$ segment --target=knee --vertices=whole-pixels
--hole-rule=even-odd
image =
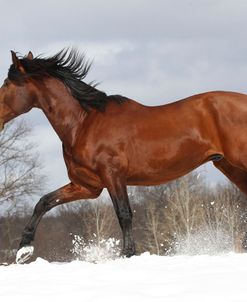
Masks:
[[[41,197],[39,201],[35,207],[35,211],[38,212],[46,212],[50,210],[53,206],[52,207],[52,202],[53,198],[52,198],[51,194],[47,194],[42,197]]]

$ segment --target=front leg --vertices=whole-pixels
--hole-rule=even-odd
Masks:
[[[30,244],[34,239],[36,230],[39,223],[44,214],[51,209],[56,206],[73,201],[83,199],[93,199],[98,197],[103,189],[93,190],[70,183],[64,186],[59,189],[48,194],[43,196],[36,205],[32,216],[30,220],[27,225],[26,225],[22,234],[22,238],[19,247],[16,258],[16,263],[24,263],[30,258],[33,253],[34,248]]]
[[[132,213],[127,192],[127,188],[125,178],[117,169],[109,165],[109,166],[105,168],[103,173],[103,178],[105,181],[106,187],[112,200],[115,211],[122,231],[123,239],[123,244],[122,255],[128,257],[135,255],[135,245],[133,237],[132,224]]]
[[[133,237],[132,226],[132,214],[127,193],[127,189],[126,186],[121,184],[116,192],[115,191],[108,188],[108,191],[111,197],[116,214],[122,231],[123,237],[123,244],[122,255],[128,257],[135,255],[135,245]]]

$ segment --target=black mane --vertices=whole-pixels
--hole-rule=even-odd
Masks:
[[[47,58],[43,58],[39,56],[33,59],[29,59],[28,57],[21,57],[20,61],[25,70],[25,74],[20,72],[13,64],[10,67],[8,74],[9,79],[17,82],[29,77],[37,78],[41,78],[45,76],[50,76],[61,80],[69,89],[74,98],[78,100],[82,107],[87,111],[89,111],[91,106],[100,111],[104,111],[106,105],[108,100],[113,100],[119,103],[123,102],[126,98],[119,96],[108,96],[103,92],[95,88],[96,85],[86,83],[82,81],[89,72],[91,65],[85,58],[85,56],[80,54],[76,49],[64,49],[51,57]]]

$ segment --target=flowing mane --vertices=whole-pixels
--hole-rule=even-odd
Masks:
[[[78,100],[81,105],[86,111],[90,111],[90,107],[93,107],[100,111],[104,111],[106,104],[110,100],[120,103],[127,99],[121,96],[108,96],[103,92],[97,89],[95,85],[91,83],[87,84],[82,81],[87,75],[91,67],[92,63],[86,60],[84,55],[79,53],[76,49],[64,49],[51,57],[45,58],[38,56],[30,60],[28,57],[20,57],[20,61],[26,73],[22,73],[12,64],[9,69],[8,77],[11,81],[20,82],[30,77],[37,78],[41,78],[48,76],[56,78],[63,82],[70,90],[73,97]]]

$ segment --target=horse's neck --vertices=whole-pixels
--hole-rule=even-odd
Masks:
[[[86,113],[77,100],[72,97],[69,91],[60,81],[54,80],[49,80],[45,82],[45,87],[46,89],[39,101],[38,107],[42,109],[47,118],[63,143],[65,147],[67,146],[69,147],[73,145],[75,141],[77,132],[79,127],[81,126],[86,115]]]

